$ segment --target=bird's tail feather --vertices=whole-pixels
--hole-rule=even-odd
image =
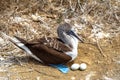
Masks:
[[[12,43],[13,43],[20,48],[26,52],[26,53],[34,58],[39,61],[42,62],[38,57],[34,55],[26,45],[26,44],[30,44],[26,42],[28,41],[24,41],[26,40],[20,38],[16,36],[15,35],[14,39],[10,39]]]
[[[25,45],[27,44],[27,40],[26,42],[25,40],[15,36],[16,37],[12,38],[8,39],[18,47],[26,52],[30,55],[33,53],[28,49],[29,48]]]
[[[7,39],[13,43],[18,47],[25,51],[30,53],[28,49],[28,48],[24,45],[28,43],[23,39],[20,38],[16,36],[15,37],[11,37],[2,32],[0,32],[1,33],[3,37]]]
[[[14,38],[9,38],[10,41],[16,45],[16,46],[29,53],[28,51],[29,51],[27,47],[25,45],[28,43],[26,41],[20,38],[15,36]]]
[[[41,62],[42,62],[38,57],[34,55],[26,45],[27,44],[27,40],[26,42],[25,40],[20,38],[16,36],[15,37],[16,40],[12,41],[14,40],[11,40],[14,44],[23,50],[29,55],[33,57],[35,59]],[[18,42],[18,43],[17,44],[17,42]],[[29,43],[28,42],[28,44],[29,44]]]
[[[15,37],[11,37],[0,31],[0,32],[2,35],[4,37],[13,43],[18,47],[25,51],[26,53],[27,51],[27,54],[31,56],[37,60],[41,62],[42,62],[39,58],[32,54],[32,53],[28,47],[27,48],[26,44],[30,44],[28,42],[23,39],[16,36]]]

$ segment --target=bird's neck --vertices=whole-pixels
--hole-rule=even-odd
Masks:
[[[71,35],[72,36],[66,36],[68,35],[64,36],[64,38],[60,36],[60,40],[66,44],[73,49],[77,49],[78,47],[78,39],[75,37]]]
[[[77,51],[78,46],[78,42],[73,42],[71,43],[72,47],[72,51],[66,52],[66,54],[72,57],[72,60],[70,61],[72,61],[76,58],[78,54],[78,49]]]
[[[71,61],[75,59],[77,56],[78,52],[77,47],[78,49],[78,40],[74,37],[73,37],[69,39],[68,42],[65,43],[68,44],[72,49],[73,50],[65,53],[73,58],[72,59]]]
[[[73,37],[70,44],[74,50],[77,50],[78,46],[78,39],[74,37]]]

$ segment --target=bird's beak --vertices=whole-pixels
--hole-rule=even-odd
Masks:
[[[74,36],[80,41],[83,43],[84,42],[82,38],[78,36],[75,32],[71,30],[70,33],[70,34]]]

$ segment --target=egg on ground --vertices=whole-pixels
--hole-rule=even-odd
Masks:
[[[80,66],[79,64],[75,63],[71,65],[71,70],[78,70]]]
[[[83,71],[84,70],[86,70],[87,66],[87,64],[86,63],[82,63],[79,65],[79,69]]]

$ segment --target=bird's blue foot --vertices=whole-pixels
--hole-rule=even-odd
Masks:
[[[63,73],[68,73],[69,72],[69,68],[65,65],[61,64],[50,64],[50,66],[54,67],[61,71]]]

